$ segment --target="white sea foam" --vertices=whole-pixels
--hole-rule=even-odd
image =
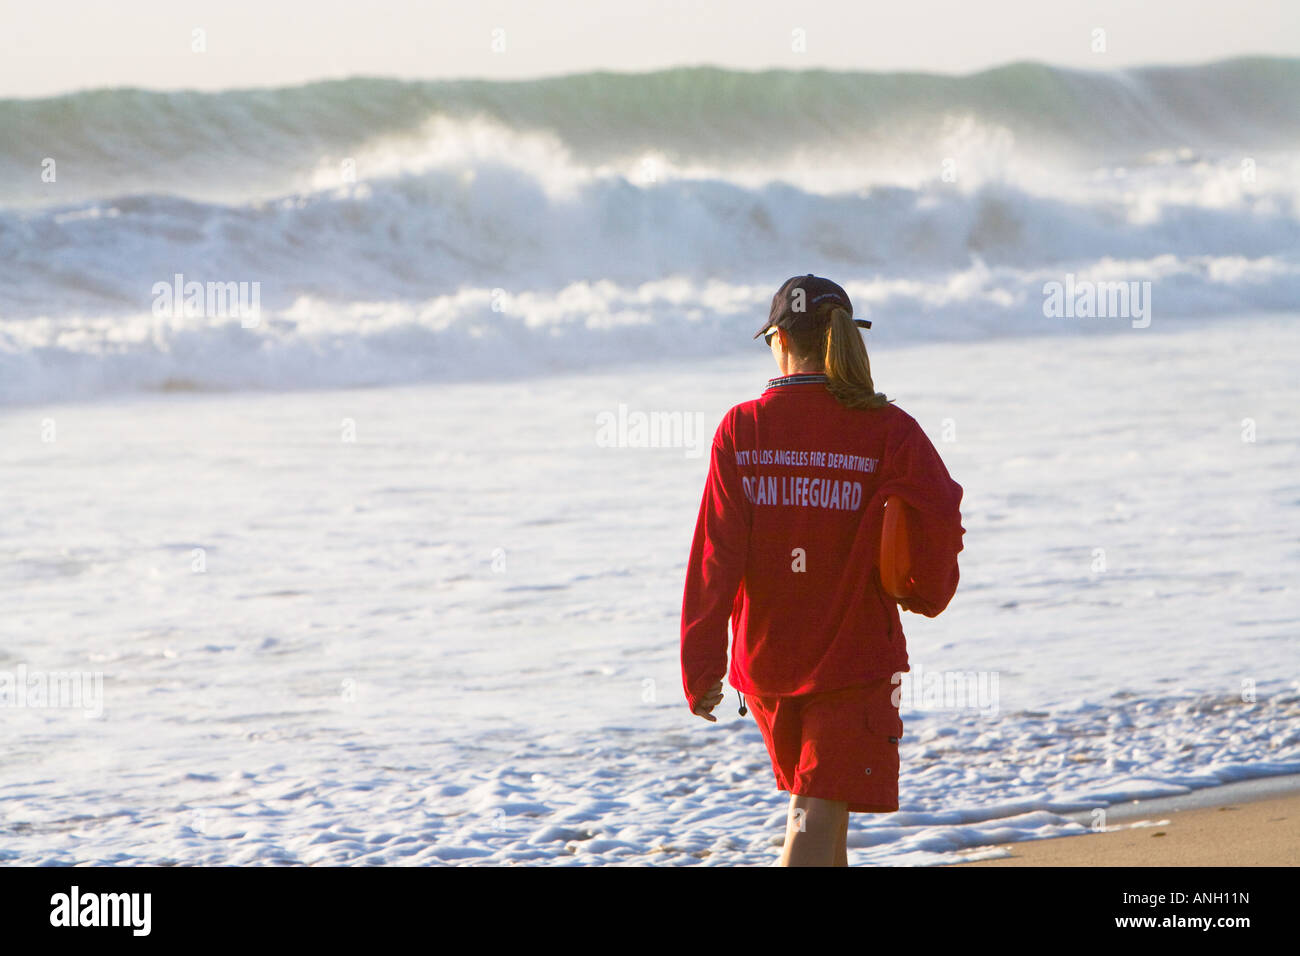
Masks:
[[[478,378],[612,361],[633,365],[668,347],[697,356],[747,348],[774,287],[792,272],[813,271],[834,276],[878,322],[872,336],[884,343],[1053,332],[1042,313],[1043,286],[1072,275],[1086,281],[1151,282],[1153,322],[1295,310],[1300,299],[1300,121],[1276,105],[1300,87],[1300,61],[1244,60],[1198,67],[1091,74],[1020,64],[966,78],[677,70],[643,76],[590,75],[515,83],[409,83],[360,79],[288,89],[211,94],[95,91],[47,100],[1,102],[0,205],[0,401],[10,403],[164,388],[321,388]],[[179,274],[199,283],[257,284],[264,322],[240,329],[217,314],[163,321],[152,316],[153,288]],[[41,142],[56,162],[51,182],[39,177],[24,143]]]
[[[695,411],[710,423],[763,386],[772,362],[758,347],[752,356],[510,381],[271,394],[158,394],[7,410],[0,418],[0,457],[7,507],[0,589],[6,609],[0,668],[103,673],[102,717],[47,707],[6,710],[6,763],[0,779],[0,858],[12,863],[768,864],[777,858],[786,809],[756,727],[729,693],[715,725],[689,715],[681,693],[677,641],[683,569],[706,464],[677,450],[598,442],[599,415],[620,407]],[[1296,578],[1297,331],[1292,323],[1237,317],[1191,329],[880,348],[872,354],[877,384],[922,422],[965,490],[963,583],[951,607],[935,621],[905,616],[909,650],[916,671],[998,672],[998,710],[905,706],[900,812],[853,817],[851,863],[941,863],[958,849],[1083,831],[1066,813],[1300,769]]]

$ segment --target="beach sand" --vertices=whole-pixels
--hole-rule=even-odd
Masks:
[[[1289,866],[1300,864],[1300,793],[1254,800],[1236,801],[1218,807],[1165,811],[1119,823],[1101,832],[999,845],[1009,856],[958,863],[963,866]],[[988,852],[989,847],[972,853]]]

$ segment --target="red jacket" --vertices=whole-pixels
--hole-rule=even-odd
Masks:
[[[897,604],[881,588],[878,566],[884,500],[895,493],[913,507],[913,569],[933,581],[920,612],[932,617],[946,606],[957,586],[956,555],[961,549],[960,486],[952,480],[933,445],[913,417],[893,405],[877,409],[848,409],[829,394],[823,376],[795,375],[771,380],[760,398],[733,406],[717,429],[688,565],[682,613],[681,652],[684,689],[690,709],[724,675],[741,694],[784,696],[839,689],[910,669]],[[728,619],[735,638],[727,671]]]

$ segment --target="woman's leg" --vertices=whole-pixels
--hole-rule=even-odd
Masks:
[[[847,835],[849,823],[849,813],[846,811],[843,816],[843,824],[841,829],[837,847],[835,866],[840,867],[847,867]]]
[[[792,795],[785,843],[781,860],[781,866],[825,866],[848,865],[839,863],[841,843],[846,837],[848,811],[846,802],[825,800],[801,795]]]

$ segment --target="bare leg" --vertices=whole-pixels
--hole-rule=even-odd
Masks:
[[[781,866],[833,866],[837,864],[842,842],[846,837],[848,812],[846,803],[792,794],[785,841],[781,862]]]
[[[843,815],[843,824],[840,833],[836,851],[835,867],[848,867],[847,854],[847,835],[849,823],[849,813],[846,811]]]

